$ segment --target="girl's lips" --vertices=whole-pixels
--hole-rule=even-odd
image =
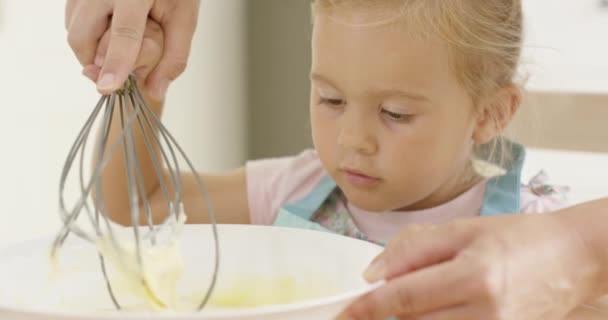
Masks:
[[[347,168],[340,169],[345,176],[346,180],[351,184],[355,186],[366,187],[372,186],[378,183],[380,179],[375,177],[369,176],[361,171]]]

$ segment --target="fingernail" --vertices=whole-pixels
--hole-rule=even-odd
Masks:
[[[385,278],[386,272],[387,267],[385,262],[383,259],[379,259],[374,262],[368,267],[364,273],[364,276],[366,280],[372,282],[381,280]]]
[[[114,75],[108,73],[103,75],[102,75],[97,83],[97,88],[100,90],[110,90],[114,89],[115,83],[115,79]]]

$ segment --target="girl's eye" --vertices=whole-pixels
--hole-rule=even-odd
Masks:
[[[413,115],[409,114],[405,114],[396,112],[394,112],[384,109],[381,110],[382,114],[384,114],[388,119],[392,121],[405,123],[410,121],[412,119]]]
[[[319,98],[319,104],[324,105],[332,106],[333,107],[337,107],[341,106],[345,104],[345,101],[341,99],[329,98],[321,98],[323,97]]]

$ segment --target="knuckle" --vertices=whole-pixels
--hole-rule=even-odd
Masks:
[[[187,59],[181,58],[177,59],[171,59],[168,63],[167,71],[167,75],[171,81],[175,80],[178,76],[182,74],[186,68],[188,63]]]
[[[159,23],[152,19],[148,19],[147,24],[147,30],[152,33],[162,33],[162,27]]]
[[[142,34],[140,31],[133,27],[129,26],[117,26],[112,29],[112,36],[118,38],[126,39],[131,40],[138,41],[142,38]]]
[[[369,296],[365,296],[358,300],[349,307],[348,306],[347,314],[349,315],[349,319],[372,319],[373,310],[373,304],[369,300]]]
[[[67,34],[67,41],[72,50],[78,53],[82,50],[84,46],[84,42],[81,36],[74,32],[69,31]]]
[[[70,27],[72,23],[72,19],[71,17],[66,15],[66,17],[64,19],[64,27],[66,31],[69,31]]]
[[[406,314],[411,313],[414,309],[414,298],[412,294],[412,291],[407,288],[408,287],[400,286],[397,289],[396,296],[397,296],[395,308],[399,314]]]
[[[82,37],[71,32],[67,36],[67,41],[69,46],[73,52],[76,57],[82,65],[85,65],[91,63],[92,57],[88,56],[94,51],[94,47],[89,45]]]
[[[356,315],[355,319],[371,319],[373,311],[371,305],[367,304],[363,304],[356,307],[354,307],[352,312],[355,316]]]
[[[411,244],[411,237],[400,237],[390,241],[386,246],[383,255],[384,260],[390,265],[392,261],[393,257],[398,256],[396,257],[401,257],[401,255],[407,251]]]
[[[135,68],[135,64],[125,64],[125,60],[123,56],[113,56],[109,55],[105,58],[104,65],[104,69],[108,72],[122,72],[122,70],[128,71],[130,72]]]
[[[187,19],[188,25],[192,30],[196,29],[198,25],[198,11],[191,11],[190,14],[189,18]]]
[[[73,0],[67,0],[66,2],[64,14],[64,25],[66,30],[68,30],[71,23],[72,17],[74,12],[75,4]]]
[[[478,279],[475,284],[477,290],[482,296],[490,301],[494,301],[497,297],[498,293],[496,289],[495,281],[493,281],[493,273],[489,266],[485,263],[479,259],[475,259],[474,269]]]
[[[506,312],[497,304],[495,303],[491,303],[493,304],[488,305],[486,311],[484,315],[486,317],[483,319],[492,320],[505,320],[516,319],[519,317],[512,315],[508,316]]]
[[[490,302],[491,306],[496,309],[500,303],[505,293],[506,277],[506,273],[505,266],[495,263],[495,258],[504,255],[504,245],[500,239],[496,237],[488,237],[484,239],[485,248],[490,248],[494,253],[490,255],[471,254],[464,257],[468,259],[468,264],[471,265],[474,271],[472,273],[475,278],[473,282],[475,289],[483,299]]]
[[[142,42],[141,51],[141,55],[152,56],[160,55],[160,48],[158,44],[153,40],[149,38],[144,38]]]

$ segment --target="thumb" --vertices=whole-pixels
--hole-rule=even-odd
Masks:
[[[439,226],[432,225],[420,226],[409,226],[387,245],[384,251],[374,259],[364,274],[367,281],[373,282],[385,279],[389,280],[413,271],[453,259],[461,250],[468,246],[478,229],[474,223],[463,222]]]

